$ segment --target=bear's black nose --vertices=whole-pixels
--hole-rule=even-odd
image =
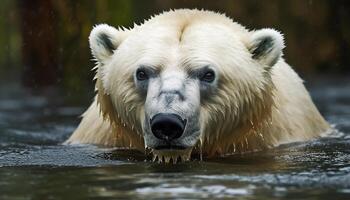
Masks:
[[[179,115],[167,113],[160,113],[156,115],[151,119],[150,123],[152,132],[154,135],[156,137],[163,140],[170,141],[177,138],[181,137],[184,131],[186,124],[186,120],[182,120],[182,119]]]

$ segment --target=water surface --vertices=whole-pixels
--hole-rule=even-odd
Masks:
[[[89,145],[73,146],[65,146],[60,144],[71,134],[79,122],[78,116],[83,112],[90,100],[83,99],[81,104],[69,103],[64,92],[53,89],[40,92],[36,95],[15,85],[0,86],[0,199],[111,199],[120,198],[143,199],[147,198],[152,199],[177,198],[194,199],[228,198],[249,199],[350,199],[350,84],[347,80],[335,79],[330,81],[319,80],[309,86],[313,97],[322,114],[339,130],[329,137],[307,142],[284,145],[268,151],[227,157],[201,161],[196,161],[174,165],[164,165],[156,164],[146,161],[142,153],[134,152],[127,152],[97,147]]]

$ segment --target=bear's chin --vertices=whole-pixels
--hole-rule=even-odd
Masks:
[[[192,148],[188,148],[190,149],[180,150],[154,150],[152,151],[153,155],[153,159],[152,160],[153,162],[164,163],[171,163],[175,164],[178,162],[180,162],[189,161],[191,156]]]

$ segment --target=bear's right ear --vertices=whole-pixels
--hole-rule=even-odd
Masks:
[[[110,59],[114,52],[126,36],[124,31],[117,30],[117,29],[113,27],[106,24],[101,24],[96,26],[95,26],[91,32],[89,37],[89,41],[92,54],[97,61],[102,65],[106,63]]]

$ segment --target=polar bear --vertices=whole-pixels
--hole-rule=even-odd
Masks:
[[[132,29],[116,28],[103,24],[94,27],[89,37],[89,41],[92,53],[96,61],[96,96],[94,101],[84,114],[81,123],[68,140],[66,144],[88,143],[112,147],[129,148],[135,149],[153,154],[155,160],[161,162],[173,162],[189,160],[194,152],[209,157],[262,150],[285,143],[304,141],[321,136],[330,128],[313,103],[301,79],[285,61],[282,57],[284,45],[282,33],[270,28],[251,31],[222,14],[201,10],[180,9],[162,13],[151,18],[140,25],[135,25]]]

